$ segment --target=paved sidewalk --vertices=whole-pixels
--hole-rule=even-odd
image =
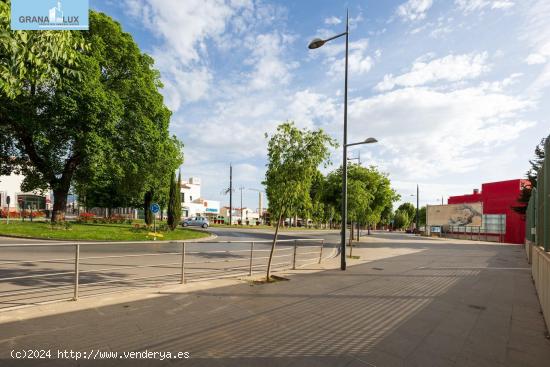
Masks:
[[[191,359],[132,361],[101,360],[101,365],[226,366],[478,366],[550,366],[550,345],[522,247],[516,246],[487,244],[464,241],[442,241],[380,235],[354,249],[360,260],[350,260],[348,270],[296,271],[287,282],[252,286],[244,282],[224,281],[219,287],[185,292],[185,286],[161,289],[158,296],[139,300],[134,297],[120,298],[116,304],[102,306],[92,299],[78,301],[83,309],[75,309],[75,303],[61,303],[40,308],[0,314],[0,365],[16,365],[10,357],[10,350],[39,349],[86,351],[152,351],[189,352]],[[45,366],[80,365],[98,365],[92,361],[43,361]]]

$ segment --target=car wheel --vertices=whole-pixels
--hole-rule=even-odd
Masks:
[[[184,227],[187,227],[188,225],[188,224],[184,222],[185,223],[182,223],[183,228]]]
[[[208,226],[207,224],[203,224],[202,227],[203,228],[205,229],[209,227]]]

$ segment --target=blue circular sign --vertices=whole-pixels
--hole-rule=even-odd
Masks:
[[[155,214],[159,212],[160,211],[160,207],[159,204],[155,203],[153,203],[150,208],[152,213]]]

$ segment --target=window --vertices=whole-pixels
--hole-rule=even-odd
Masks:
[[[182,203],[185,202],[185,193],[180,193],[180,200]]]
[[[21,210],[26,210],[30,209],[37,210],[46,210],[46,201],[45,197],[36,195],[17,195],[18,204]]]

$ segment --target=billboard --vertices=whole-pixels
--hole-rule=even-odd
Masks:
[[[455,204],[427,206],[427,224],[434,226],[443,226],[447,225],[458,226],[482,226],[482,205],[481,201],[476,203]]]

